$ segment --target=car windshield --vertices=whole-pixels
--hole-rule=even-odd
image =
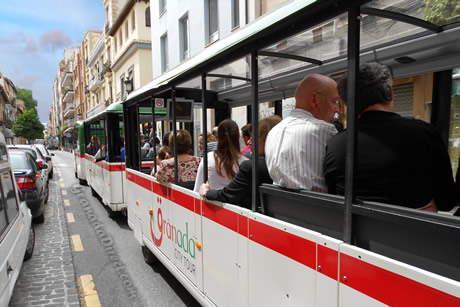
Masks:
[[[10,154],[11,164],[13,169],[15,170],[26,169],[30,169],[30,167],[27,162],[27,160],[24,154]]]
[[[48,156],[50,155],[46,148],[43,146],[36,146],[44,156]]]

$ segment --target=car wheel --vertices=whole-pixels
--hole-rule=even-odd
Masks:
[[[53,178],[54,172],[55,171],[51,171],[49,174],[48,178],[51,179]]]
[[[24,261],[26,261],[30,259],[32,257],[35,245],[35,232],[33,224],[31,224],[29,236],[24,257]]]
[[[147,264],[151,265],[159,263],[159,261],[156,257],[146,246],[142,246],[142,252],[144,260]]]
[[[42,224],[44,221],[44,212],[42,212],[41,215],[38,216],[32,219],[33,222],[38,224]]]

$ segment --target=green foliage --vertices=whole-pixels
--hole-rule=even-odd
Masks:
[[[28,110],[29,109],[33,109],[36,113],[37,102],[32,96],[32,91],[27,89],[22,89],[18,88],[18,92],[16,96],[16,98],[23,100],[25,104],[25,108]]]
[[[43,139],[43,134],[44,126],[40,121],[36,112],[35,109],[29,109],[24,111],[24,112],[16,121],[13,125],[12,129],[15,136],[19,137],[23,137],[29,140],[39,139]]]
[[[454,0],[424,0],[425,8],[425,20],[438,25],[443,25],[452,23],[460,20],[460,1]]]

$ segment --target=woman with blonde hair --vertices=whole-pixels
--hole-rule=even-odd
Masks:
[[[218,127],[217,146],[216,150],[208,153],[208,182],[213,189],[219,189],[226,186],[233,178],[239,170],[239,164],[243,161],[248,159],[240,153],[239,136],[239,128],[235,121],[227,119],[220,123]],[[194,191],[198,192],[200,187],[203,182],[203,160],[199,166],[197,176],[195,183]]]
[[[163,160],[160,164],[160,167],[156,174],[156,179],[160,182],[164,183],[168,182],[173,184],[175,180],[175,159],[177,158],[178,164],[178,181],[181,182],[194,181],[197,175],[197,170],[200,163],[200,158],[190,155],[192,148],[192,139],[190,133],[186,130],[182,129],[182,130],[177,131],[176,141],[177,147],[177,156],[172,158]],[[169,141],[171,152],[174,152],[174,144],[173,139],[174,135],[171,133],[169,137]]]

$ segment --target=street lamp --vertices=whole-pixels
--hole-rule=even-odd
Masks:
[[[133,84],[132,79],[130,79],[126,78],[123,82],[125,86],[126,91],[128,94],[133,91]]]

